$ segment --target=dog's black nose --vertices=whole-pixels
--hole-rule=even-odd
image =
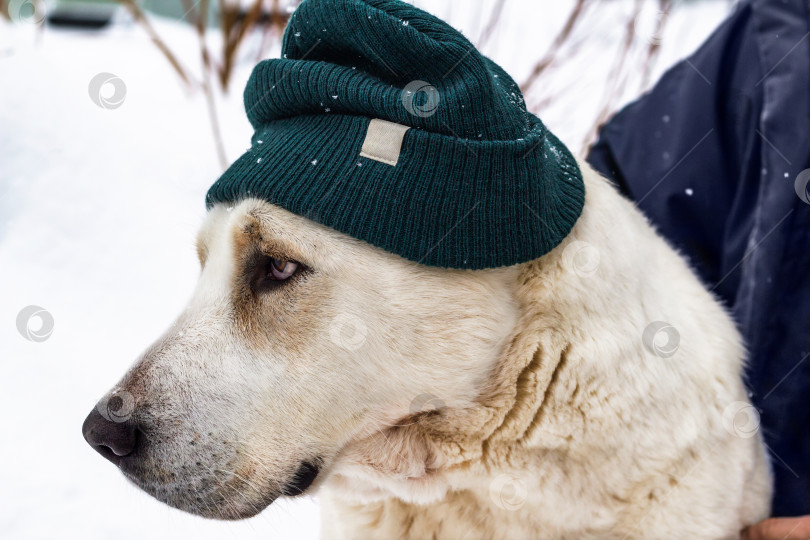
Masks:
[[[133,421],[119,421],[115,416],[111,419],[105,418],[95,407],[83,422],[82,432],[85,439],[94,449],[107,459],[117,465],[122,457],[129,455],[135,450],[138,442],[138,431]]]

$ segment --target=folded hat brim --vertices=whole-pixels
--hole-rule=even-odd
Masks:
[[[275,120],[255,130],[252,147],[234,163],[208,191],[207,205],[257,197],[420,264],[450,268],[479,269],[513,265],[538,258],[557,246],[572,229],[584,206],[584,186],[577,163],[566,147],[531,114],[533,125],[525,138],[513,141],[462,139],[414,128],[406,131],[396,166],[360,156],[371,118],[351,115],[315,114]]]

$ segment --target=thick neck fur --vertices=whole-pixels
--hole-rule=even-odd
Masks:
[[[766,515],[770,487],[759,438],[741,438],[724,429],[723,416],[730,404],[748,401],[741,380],[743,350],[731,320],[688,268],[683,259],[659,238],[639,212],[585,165],[586,208],[570,236],[551,253],[521,266],[513,291],[521,316],[489,381],[472,407],[442,409],[409,417],[347,448],[345,458],[356,464],[353,475],[333,475],[323,492],[325,538],[674,538],[683,533],[683,518],[693,520],[691,538],[723,538],[757,516]],[[646,326],[664,320],[679,331],[678,350],[670,357],[656,356],[642,340]]]

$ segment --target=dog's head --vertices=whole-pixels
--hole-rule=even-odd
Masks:
[[[171,506],[209,517],[232,519],[253,516],[279,496],[300,494],[326,477],[346,446],[429,406],[463,407],[475,400],[491,375],[515,325],[517,312],[512,292],[517,280],[515,268],[467,271],[432,268],[410,262],[267,203],[250,198],[230,207],[218,204],[209,213],[199,235],[198,249],[202,270],[195,294],[175,324],[151,346],[92,412],[82,428],[86,439],[138,486]]]

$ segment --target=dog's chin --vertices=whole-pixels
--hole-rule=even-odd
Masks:
[[[223,520],[238,520],[247,519],[259,514],[277,499],[280,493],[259,493],[254,489],[247,490],[242,487],[223,485],[209,492],[202,492],[180,483],[153,483],[147,482],[135,475],[122,471],[125,477],[136,486],[159,501],[171,507],[191,514],[210,519]]]
[[[281,488],[259,490],[254,483],[249,484],[239,479],[236,484],[224,483],[214,478],[198,481],[193,485],[178,481],[161,481],[151,482],[119,465],[125,477],[139,488],[158,500],[176,509],[209,519],[226,520],[239,520],[253,517],[263,511],[280,496],[298,496],[309,490],[321,471],[320,460],[304,461]],[[204,486],[212,486],[211,490],[199,489]]]
[[[184,510],[191,513],[205,518],[218,520],[235,521],[251,518],[259,514],[271,504],[276,499],[273,498],[267,502],[264,502],[259,505],[252,505],[248,506],[243,503],[238,503],[234,501],[228,501],[212,508],[207,507],[202,509],[198,508],[191,510]]]
[[[275,500],[275,496],[269,500],[255,504],[251,503],[239,502],[232,500],[224,500],[211,506],[206,505],[202,507],[196,506],[187,508],[183,507],[175,506],[175,508],[206,518],[217,520],[236,521],[251,518],[259,514],[271,504]]]

